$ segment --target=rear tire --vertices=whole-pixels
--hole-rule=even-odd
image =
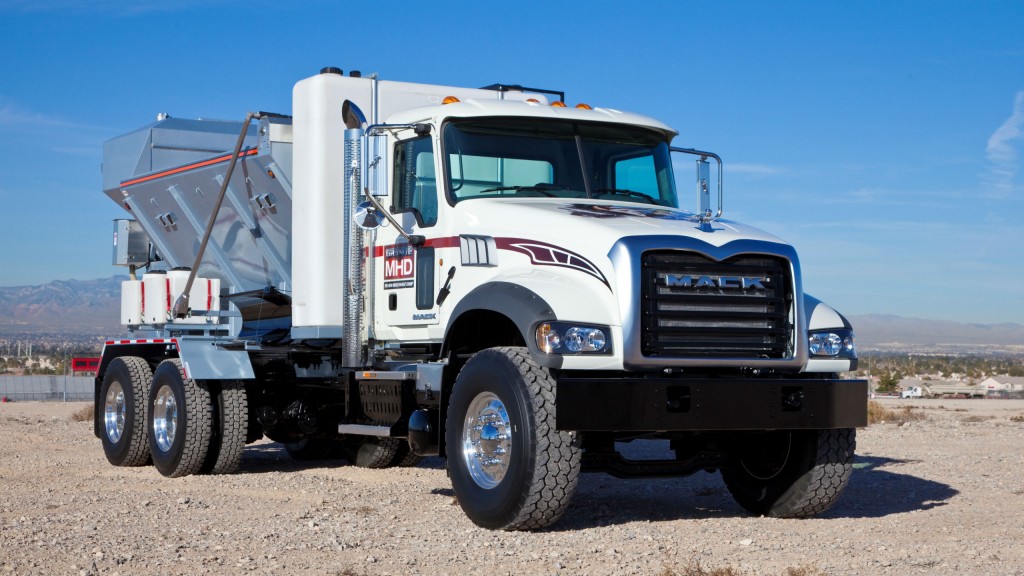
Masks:
[[[148,389],[152,379],[152,369],[143,358],[126,356],[113,359],[107,368],[100,390],[100,398],[104,411],[97,417],[101,419],[101,440],[105,456],[111,464],[118,466],[142,466],[150,462],[147,438],[147,403]]]
[[[149,396],[149,446],[154,464],[161,474],[168,477],[181,477],[200,472],[208,454],[212,432],[211,396],[205,384],[186,377],[180,359],[170,359],[161,362],[154,374]]]
[[[397,451],[389,466],[406,467],[414,467],[422,461],[423,457],[412,452],[408,442],[404,440],[401,440]]]
[[[364,436],[357,436],[353,435],[343,437],[341,442],[347,459],[353,465],[364,468],[379,469],[392,466],[399,457],[401,445],[405,441],[399,438]]]
[[[547,370],[537,365],[525,348],[509,347],[483,350],[469,359],[456,379],[446,418],[447,466],[457,500],[469,518],[479,526],[492,529],[514,530],[543,528],[557,521],[565,511],[576,489],[581,461],[581,450],[573,433],[555,430],[555,382]]]
[[[239,468],[246,443],[249,425],[247,395],[244,383],[239,381],[226,381],[220,384],[220,390],[215,395],[213,417],[214,415],[213,433],[209,450],[202,472],[214,474],[231,474]]]
[[[829,509],[838,499],[847,484],[851,474],[856,442],[856,429],[845,429],[800,431],[781,431],[758,434],[732,456],[729,465],[722,470],[722,477],[731,494],[740,505],[753,514],[786,518],[803,518],[815,516]]]

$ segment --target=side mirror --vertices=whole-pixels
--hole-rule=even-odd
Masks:
[[[712,222],[720,218],[723,212],[722,169],[722,162],[719,156],[714,153],[692,149],[673,148],[670,149],[672,153],[677,153],[697,156],[696,165],[697,203],[698,214],[702,222]],[[712,179],[709,158],[715,159],[717,166],[717,206],[715,206],[712,189]]]
[[[368,201],[365,201],[357,205],[353,217],[353,222],[360,228],[364,230],[375,230],[387,224],[386,216],[380,212],[374,204]]]

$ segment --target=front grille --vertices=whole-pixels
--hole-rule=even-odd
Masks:
[[[778,359],[791,357],[793,292],[789,263],[783,258],[755,255],[738,256],[722,261],[715,261],[699,254],[676,251],[651,251],[642,257],[641,350],[644,357],[678,358],[731,358]]]

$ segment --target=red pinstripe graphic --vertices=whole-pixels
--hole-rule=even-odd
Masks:
[[[527,239],[517,238],[500,237],[495,239],[496,247],[500,250],[507,250],[527,255],[534,266],[554,266],[573,270],[587,274],[599,280],[611,290],[610,284],[597,267],[582,255],[552,244]]]
[[[458,236],[446,237],[427,239],[422,247],[443,248],[456,248],[460,247],[460,241]],[[383,257],[385,248],[395,246],[391,245],[383,246],[379,245],[374,247],[374,252],[373,257],[378,258]],[[368,253],[368,248],[366,252]]]
[[[583,256],[579,254],[549,243],[520,238],[500,237],[494,237],[496,249],[520,253],[529,257],[534,266],[554,266],[574,270],[594,277],[611,289],[609,282],[597,267]],[[424,246],[435,248],[461,248],[460,236],[450,236],[425,240]],[[385,249],[394,245],[374,246],[374,258],[383,257]]]
[[[460,247],[460,238],[457,236],[451,236],[449,237],[445,237],[432,239],[428,239],[425,243],[425,247],[444,248],[455,248]]]
[[[199,162],[171,169],[134,179],[121,182],[121,187],[126,187],[145,182],[166,176],[204,167],[231,160],[231,154],[222,156]],[[241,158],[258,154],[258,149],[253,148],[239,153],[238,157]]]

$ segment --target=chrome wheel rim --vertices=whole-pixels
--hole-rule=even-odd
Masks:
[[[125,425],[127,410],[127,405],[124,391],[120,383],[115,381],[109,387],[105,398],[104,407],[104,420],[105,434],[111,443],[117,443],[120,439],[123,433]]]
[[[491,489],[500,484],[508,469],[512,453],[511,423],[505,406],[497,396],[489,392],[478,394],[469,405],[462,436],[462,456],[470,476],[477,485],[485,489]]]
[[[164,385],[158,390],[153,407],[153,430],[154,438],[159,449],[163,452],[168,452],[174,443],[178,419],[178,409],[175,396],[169,386]]]

